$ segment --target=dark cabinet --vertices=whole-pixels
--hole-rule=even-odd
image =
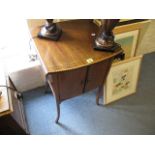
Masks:
[[[79,95],[83,92],[85,81],[87,69],[86,67],[83,68],[74,70],[60,73],[58,75],[59,91],[60,95],[60,99],[63,100]]]
[[[48,82],[50,86],[51,84],[51,88],[53,91],[53,95],[56,91],[58,93],[55,93],[60,95],[55,95],[58,100],[61,101],[62,101],[81,94],[88,91],[96,88],[103,85],[105,79],[111,65],[111,60],[113,59],[109,59],[95,64],[93,64],[88,66],[73,70],[62,72],[57,73],[52,75],[52,74],[48,76]]]

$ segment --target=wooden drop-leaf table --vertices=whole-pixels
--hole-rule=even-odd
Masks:
[[[97,34],[99,28],[90,20],[73,20],[64,22],[60,22],[58,25],[62,27],[63,33],[59,41],[54,41],[42,39],[36,37],[41,27],[45,22],[42,20],[36,20],[28,20],[28,24],[31,36],[35,47],[41,62],[42,67],[45,78],[46,76],[46,81],[50,87],[55,98],[56,102],[57,110],[57,115],[56,122],[57,124],[60,116],[60,104],[62,101],[81,94],[85,92],[89,91],[98,87],[99,89],[96,99],[98,105],[99,96],[111,65],[114,58],[121,56],[123,52],[121,48],[118,49],[112,53],[97,51],[94,50],[93,47],[94,34]]]

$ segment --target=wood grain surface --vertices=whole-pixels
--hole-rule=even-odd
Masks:
[[[73,20],[59,23],[58,25],[62,27],[63,33],[59,41],[54,41],[42,39],[40,39],[36,37],[42,25],[42,20],[38,20],[32,19],[34,20],[28,20],[28,25],[30,30],[31,36],[36,38],[33,39],[39,56],[42,63],[43,69],[44,67],[45,74],[64,71],[75,69],[90,65],[113,57],[119,53],[123,52],[121,51],[123,50],[119,49],[113,53],[109,53],[101,51],[95,51],[93,48],[93,42],[94,38],[93,34],[97,34],[99,28],[94,24],[92,20]]]

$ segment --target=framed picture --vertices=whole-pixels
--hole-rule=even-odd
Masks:
[[[135,30],[133,31],[125,32],[120,34],[116,34],[115,37],[115,41],[121,45],[121,46],[124,51],[125,55],[125,59],[130,58],[136,55],[135,54],[135,53],[137,45],[139,33],[139,30]]]
[[[114,101],[126,96],[127,96],[136,92],[138,78],[139,76],[140,67],[142,58],[142,56],[138,56],[129,59],[118,62],[113,64],[110,70],[105,83],[104,90],[103,99],[104,97],[104,104],[107,104]]]

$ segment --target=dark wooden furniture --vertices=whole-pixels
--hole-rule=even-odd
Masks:
[[[63,30],[63,33],[59,41],[55,42],[55,41],[46,40],[42,39],[36,37],[40,29],[41,24],[39,20],[28,20],[29,30],[30,28],[31,37],[34,38],[33,40],[42,65],[44,76],[46,76],[46,80],[50,87],[55,98],[56,102],[57,110],[57,115],[56,122],[57,124],[60,116],[60,104],[62,101],[81,94],[90,90],[94,89],[98,87],[99,88],[99,92],[97,96],[97,102],[98,104],[99,95],[111,65],[113,59],[118,56],[122,54],[122,49],[120,48],[115,51],[116,52],[110,53],[97,51],[93,50],[93,46],[94,36],[91,34],[97,33],[98,27],[90,20],[76,20],[59,23],[59,24]]]
[[[28,130],[25,117],[24,112],[22,101],[17,99],[15,96],[14,91],[6,88],[4,87],[5,88],[1,88],[2,92],[2,96],[0,98],[0,134],[3,135],[15,135],[24,134],[24,135],[29,133]],[[14,87],[11,81],[8,77],[3,77],[4,78],[0,78],[0,83],[1,85],[5,85],[9,86],[13,88]],[[2,76],[2,74],[0,75]]]

